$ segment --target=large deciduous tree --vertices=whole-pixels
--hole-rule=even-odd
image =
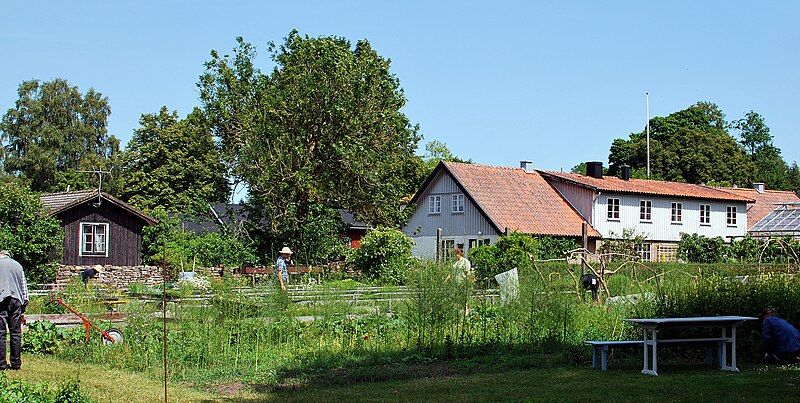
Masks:
[[[26,181],[35,191],[54,191],[94,186],[93,175],[78,171],[100,169],[113,172],[120,141],[106,132],[107,119],[111,112],[107,98],[92,88],[84,94],[62,78],[46,82],[35,80],[25,81],[18,88],[18,98],[14,107],[9,109],[0,122],[4,155],[3,167],[5,171]],[[114,191],[114,182],[110,181],[106,190]]]
[[[56,264],[62,253],[63,232],[58,219],[47,216],[38,195],[15,181],[2,181],[0,185],[0,248],[8,250],[12,256],[16,260],[24,267],[28,283],[50,283],[55,279],[56,269]]]
[[[225,202],[228,198],[230,190],[226,177],[226,170],[215,144],[208,121],[200,109],[195,109],[184,119],[179,118],[177,112],[170,112],[165,105],[158,113],[141,115],[140,128],[136,129],[123,154],[124,185],[121,194],[124,199],[141,208],[151,210],[159,205],[169,212],[200,214],[208,211],[208,203]]]
[[[756,168],[744,150],[726,130],[726,124],[723,112],[713,103],[700,102],[688,108],[674,113],[666,117],[655,117],[651,119],[651,165],[652,177],[656,179],[694,183],[706,183],[748,185],[750,173]],[[646,132],[632,133],[628,139],[617,139],[612,142],[609,158],[610,173],[614,175],[621,164],[628,164],[636,171],[646,168]]]
[[[754,111],[750,111],[742,118],[731,123],[731,128],[739,132],[740,142],[756,167],[749,178],[754,182],[761,182],[772,188],[781,189],[790,188],[787,179],[788,167],[781,155],[781,150],[773,144],[773,137],[763,117]]]
[[[334,223],[335,209],[347,208],[365,221],[375,224],[399,225],[409,213],[401,209],[404,197],[413,192],[419,172],[419,159],[414,155],[419,139],[418,130],[401,111],[406,99],[396,76],[390,72],[390,62],[378,54],[365,39],[353,45],[346,39],[337,37],[309,38],[292,31],[281,46],[270,44],[269,53],[276,66],[267,75],[256,68],[254,47],[240,38],[232,56],[223,56],[214,51],[199,82],[201,98],[215,133],[221,140],[223,153],[234,177],[244,180],[249,187],[250,202],[261,213],[272,248],[286,241],[298,246],[301,258],[311,259],[313,245],[320,245],[319,238],[329,236],[337,230],[321,223]]]

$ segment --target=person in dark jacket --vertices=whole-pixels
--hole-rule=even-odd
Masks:
[[[20,264],[12,258],[6,250],[0,250],[0,370],[12,369],[17,370],[21,369],[21,347],[22,325],[25,309],[28,303],[28,290],[23,270]],[[10,366],[6,363],[6,343],[7,327],[10,334]]]
[[[81,277],[83,284],[87,288],[89,279],[95,279],[98,275],[98,274],[102,272],[102,265],[96,265],[92,267],[88,267],[81,272]]]
[[[793,363],[800,362],[800,332],[793,326],[785,320],[776,316],[774,310],[770,308],[765,308],[759,318],[762,320],[762,340],[764,347],[764,361],[768,363]]]

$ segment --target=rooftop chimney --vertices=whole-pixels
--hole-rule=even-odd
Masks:
[[[596,161],[592,161],[590,162],[586,162],[586,175],[595,178],[602,179],[603,173],[603,163]]]
[[[766,183],[753,183],[753,188],[759,193],[764,193],[766,189],[765,184]]]
[[[631,178],[632,169],[629,165],[625,164],[624,164],[620,166],[620,178],[626,181],[630,180]]]
[[[534,171],[532,163],[532,161],[526,160],[521,160],[520,163],[520,168],[524,169],[526,173],[530,173]]]

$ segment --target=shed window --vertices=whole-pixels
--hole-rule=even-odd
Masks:
[[[452,212],[455,213],[463,213],[464,211],[464,195],[462,194],[453,194],[452,197]]]
[[[439,195],[431,195],[433,196],[429,196],[429,214],[440,214],[441,212],[441,196]]]
[[[648,200],[640,200],[640,220],[648,222],[652,220],[652,201]]]
[[[607,198],[607,219],[618,220],[620,217],[620,198]]]
[[[80,236],[80,256],[108,256],[108,233],[109,225],[106,223],[81,223]]]

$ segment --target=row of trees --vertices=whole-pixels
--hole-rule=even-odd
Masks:
[[[683,110],[675,112],[665,117],[653,117],[650,122],[651,162],[651,178],[692,183],[729,186],[733,185],[746,186],[756,182],[766,183],[769,188],[800,191],[800,171],[796,161],[789,165],[781,155],[781,151],[773,142],[773,136],[763,117],[755,111],[747,112],[744,117],[726,122],[724,112],[714,103],[700,102]],[[629,139],[615,139],[611,145],[609,159],[609,174],[616,175],[619,166],[626,164],[631,165],[635,177],[644,178],[646,174],[646,130],[630,134]]]
[[[442,142],[430,142],[423,157],[415,155],[421,137],[418,129],[401,110],[407,101],[396,76],[390,72],[390,61],[380,56],[365,39],[354,45],[340,37],[309,38],[292,31],[281,45],[270,43],[267,50],[274,66],[263,72],[256,63],[256,48],[241,38],[230,56],[213,51],[198,82],[201,106],[182,118],[164,105],[158,112],[143,114],[131,139],[122,150],[118,138],[108,133],[107,124],[111,109],[108,99],[93,88],[84,93],[63,79],[22,82],[15,105],[3,115],[0,131],[3,146],[1,158],[3,181],[18,181],[37,193],[96,188],[98,177],[90,171],[105,171],[102,189],[148,212],[201,216],[208,212],[208,203],[229,201],[233,188],[241,186],[248,188],[249,230],[256,248],[264,258],[286,243],[296,249],[301,261],[315,262],[341,255],[341,220],[338,209],[348,209],[365,222],[393,227],[401,226],[410,212],[402,206],[440,159],[461,161]],[[174,245],[186,244],[175,237]]]

